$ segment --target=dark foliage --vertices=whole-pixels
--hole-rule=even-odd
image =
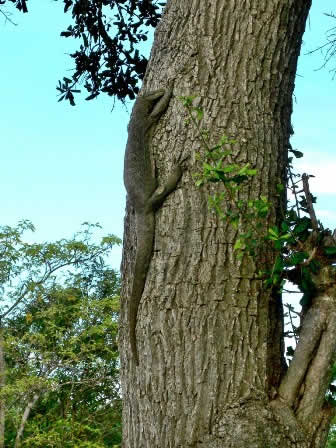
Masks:
[[[24,12],[22,13],[26,13],[28,12],[27,3],[28,0],[9,0],[10,2],[15,4],[15,6],[18,10]],[[0,2],[0,5],[2,5],[6,3],[6,0],[4,0]]]
[[[123,101],[127,98],[134,99],[139,90],[138,81],[143,79],[148,61],[139,51],[138,44],[147,40],[148,27],[156,27],[161,15],[161,10],[165,2],[158,0],[64,0],[64,13],[71,12],[73,22],[60,36],[80,39],[79,49],[70,55],[75,61],[75,69],[71,78],[65,77],[58,82],[59,101],[68,100],[71,105],[75,105],[74,94],[79,93],[78,84],[82,84],[89,94],[85,100],[92,100],[103,92],[115,97]],[[27,12],[27,0],[10,0],[21,12]],[[2,0],[0,4],[5,4],[7,0]]]
[[[84,81],[84,87],[89,93],[85,100],[93,99],[103,92],[122,100],[126,98],[134,99],[138,92],[137,81],[143,79],[146,68],[147,60],[136,47],[140,42],[147,40],[147,30],[143,27],[156,26],[160,17],[160,5],[152,0],[64,0],[64,11],[66,12],[71,9],[74,23],[61,33],[61,36],[82,39],[78,50],[70,55],[75,60],[75,71],[71,79],[65,77],[59,84],[57,88],[60,93],[60,101],[66,99],[74,106],[74,94],[80,91],[74,88],[79,81]]]

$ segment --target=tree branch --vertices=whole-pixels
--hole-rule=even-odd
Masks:
[[[5,18],[5,24],[7,21],[11,23],[12,25],[17,26],[17,23],[16,23],[9,17],[11,14],[4,11],[5,10],[0,9],[0,14],[2,14]]]
[[[22,437],[25,425],[29,417],[31,410],[39,398],[40,394],[35,393],[32,398],[28,403],[26,407],[22,417],[20,426],[18,430],[15,442],[14,448],[18,448],[20,445],[21,441],[21,437]]]
[[[312,194],[310,193],[309,184],[309,177],[305,172],[302,176],[303,185],[303,189],[305,194],[307,205],[308,210],[312,223],[313,230],[318,231],[318,223],[313,205],[312,200]]]

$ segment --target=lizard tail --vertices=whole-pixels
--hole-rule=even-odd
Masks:
[[[137,366],[139,365],[139,360],[137,347],[136,336],[136,321],[135,323],[131,322],[134,321],[134,317],[133,320],[130,315],[130,326],[129,330],[130,334],[129,335],[130,339],[130,343],[132,355]]]
[[[136,338],[136,328],[139,304],[144,290],[146,279],[153,250],[154,238],[154,213],[137,216],[137,244],[134,270],[133,275],[133,279],[132,292],[129,301],[129,332],[131,351],[136,365],[139,365],[139,361]]]

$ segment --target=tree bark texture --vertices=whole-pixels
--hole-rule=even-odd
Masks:
[[[282,199],[277,196],[276,183],[284,183],[291,126],[292,99],[297,62],[311,0],[169,0],[156,35],[143,87],[143,92],[165,87],[170,80],[174,82],[173,95],[168,108],[155,130],[151,147],[152,164],[160,185],[177,161],[187,157],[187,167],[177,188],[166,200],[155,216],[155,246],[139,309],[136,331],[140,366],[133,361],[129,345],[127,305],[132,285],[132,274],[137,243],[134,210],[127,204],[122,267],[123,279],[120,342],[124,406],[123,423],[123,447],[128,448],[268,448],[323,448],[332,412],[322,404],[329,373],[321,381],[314,396],[318,398],[316,406],[303,404],[303,395],[309,401],[309,388],[314,389],[314,381],[304,370],[300,381],[284,380],[285,368],[283,353],[283,316],[281,298],[265,289],[257,274],[260,269],[271,266],[275,256],[270,247],[266,247],[254,258],[246,256],[239,261],[233,250],[235,241],[244,228],[234,229],[207,208],[208,195],[222,188],[216,184],[197,189],[191,174],[201,170],[195,154],[201,150],[195,130],[185,125],[185,112],[178,97],[192,95],[205,112],[201,126],[208,130],[214,145],[223,134],[236,140],[233,149],[234,162],[257,168],[258,172],[249,186],[240,193],[241,197],[255,199],[263,195],[274,205],[266,227],[277,222]],[[321,352],[320,361],[328,372],[334,349],[330,345],[327,357]],[[326,311],[331,300],[324,294],[320,301]],[[315,344],[314,354],[304,355],[307,364],[322,345]],[[301,390],[306,379],[306,393]],[[310,338],[308,324],[305,337]],[[330,329],[334,318],[329,315]],[[284,386],[282,380],[291,385]]]

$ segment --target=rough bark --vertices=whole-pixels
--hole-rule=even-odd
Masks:
[[[334,348],[331,341],[334,324],[334,311],[315,317],[324,329],[329,325],[330,332],[320,332],[318,340],[310,335],[308,323],[298,345],[313,337],[315,346],[311,354],[303,353],[307,362],[298,384],[287,386],[284,377],[282,299],[264,288],[256,273],[273,262],[274,254],[267,246],[254,258],[246,256],[240,261],[234,256],[233,245],[241,229],[236,231],[207,208],[207,197],[216,187],[196,188],[191,174],[200,169],[195,155],[200,148],[194,130],[185,126],[183,108],[178,100],[179,95],[195,95],[205,114],[202,126],[209,130],[214,143],[223,134],[235,139],[234,159],[238,164],[249,162],[259,173],[241,195],[255,199],[264,194],[274,205],[268,224],[274,223],[279,217],[280,200],[276,193],[276,184],[284,179],[291,126],[292,99],[298,55],[311,2],[307,0],[188,0],[169,0],[157,31],[143,90],[152,90],[166,86],[168,81],[174,81],[174,91],[168,110],[156,128],[151,147],[152,163],[159,181],[166,178],[175,160],[190,156],[188,166],[178,186],[155,216],[155,246],[139,310],[136,330],[139,355],[139,367],[132,360],[129,347],[127,305],[131,288],[136,244],[134,211],[127,205],[122,267],[123,283],[120,340],[124,405],[123,424],[123,443],[125,448],[175,448],[179,447],[254,448],[323,448],[332,412],[323,402]],[[324,291],[317,299],[319,312],[324,306],[331,310],[332,295]],[[326,373],[316,386],[313,376],[322,367]],[[320,367],[311,366],[314,358]],[[329,334],[324,342],[322,334]],[[310,392],[315,401],[309,401]]]
[[[5,387],[6,377],[6,371],[5,373],[6,368],[5,359],[4,346],[3,331],[0,327],[0,392],[3,392],[3,388]],[[0,448],[4,448],[5,422],[5,414],[6,410],[4,398],[0,398]]]

